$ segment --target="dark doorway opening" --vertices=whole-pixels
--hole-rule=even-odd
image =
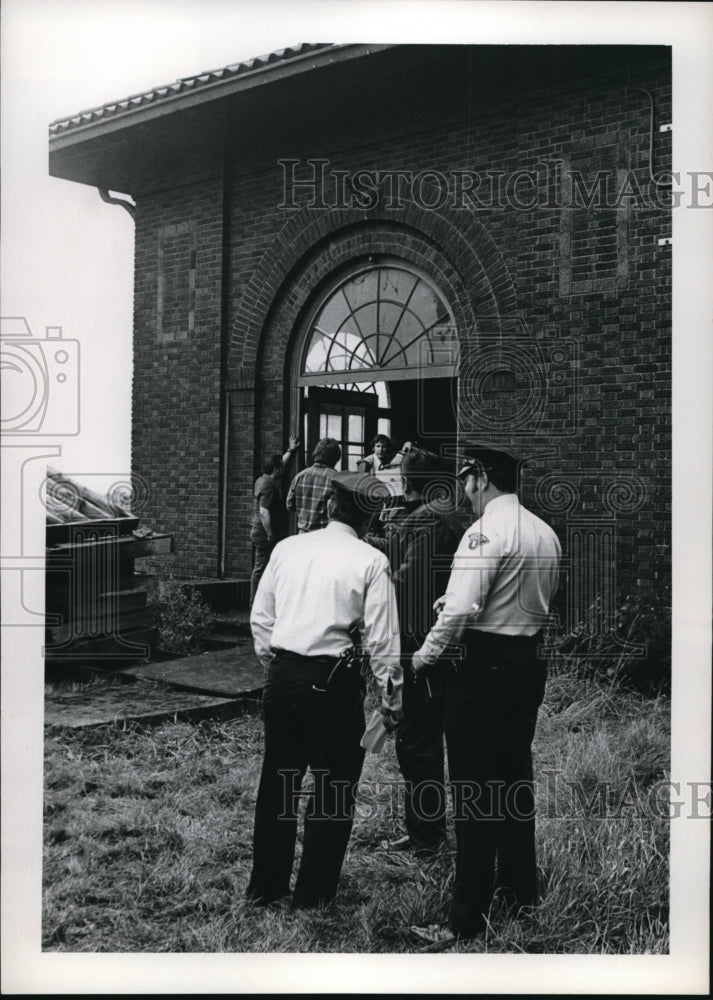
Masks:
[[[390,381],[389,386],[391,401],[391,437],[395,444],[400,446],[404,441],[417,441],[424,447],[444,457],[454,456],[457,445],[457,378],[442,378]]]
[[[342,459],[336,468],[355,470],[359,460],[369,452],[371,440],[377,432],[386,433],[398,449],[406,442],[417,442],[445,458],[454,458],[457,448],[457,377],[441,377],[428,379],[398,379],[387,381],[389,405],[386,409],[373,393],[310,385],[307,396],[303,398],[303,432],[306,445],[305,462],[310,465],[313,450],[319,438],[334,437],[342,446]]]

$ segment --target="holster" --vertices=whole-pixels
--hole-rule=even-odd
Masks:
[[[361,671],[361,661],[357,656],[354,646],[344,648],[339,656],[326,681],[325,690],[328,695],[345,696],[354,696],[362,694],[365,690],[365,686]]]

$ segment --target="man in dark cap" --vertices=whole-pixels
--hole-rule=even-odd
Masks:
[[[393,730],[401,717],[402,672],[395,596],[386,556],[361,540],[368,522],[387,494],[385,487],[367,474],[332,472],[332,492],[328,507],[330,521],[325,528],[296,535],[277,543],[261,580],[252,606],[251,623],[256,654],[268,671],[264,692],[265,754],[256,805],[253,862],[247,897],[265,904],[288,894],[294,856],[300,786],[307,767],[311,768],[315,785],[305,818],[302,858],[293,894],[293,905],[311,908],[334,898],[351,829],[354,800],[365,753],[359,743],[364,732],[363,691],[359,670],[340,655],[351,646],[353,630],[356,626],[380,689],[385,725]]]
[[[544,693],[546,666],[538,651],[556,587],[561,548],[553,529],[520,504],[516,493],[518,460],[510,451],[487,445],[474,445],[467,449],[459,474],[477,519],[464,535],[454,557],[453,567],[439,617],[412,660],[417,675],[438,659],[449,645],[461,644],[461,657],[446,674],[445,728],[457,844],[455,880],[447,929],[432,925],[412,928],[419,937],[435,944],[445,944],[456,937],[468,939],[484,931],[496,881],[508,901],[519,907],[535,904],[537,896],[531,749],[538,709]]]
[[[403,717],[398,728],[395,747],[401,773],[405,781],[404,816],[405,835],[384,844],[391,850],[412,850],[421,855],[431,854],[439,848],[446,836],[446,809],[444,777],[443,720],[443,682],[437,664],[431,668],[426,681],[416,681],[410,664],[411,654],[420,647],[433,622],[433,601],[445,591],[453,557],[463,533],[464,524],[455,511],[455,484],[453,475],[438,455],[425,449],[415,447],[405,455],[401,464],[401,479],[404,502],[386,526],[386,538],[366,538],[388,555],[396,593],[404,668]]]

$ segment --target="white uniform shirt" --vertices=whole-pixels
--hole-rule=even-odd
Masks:
[[[372,671],[380,685],[384,704],[394,710],[400,709],[403,678],[400,662],[399,626],[394,589],[385,555],[359,539],[352,528],[334,520],[324,528],[290,537],[277,544],[259,584],[254,600],[250,620],[256,654],[263,664],[269,663],[271,647],[285,649],[304,656],[338,656],[351,642],[348,630],[353,623],[359,624],[363,643],[370,655]]]
[[[466,531],[455,554],[443,609],[417,655],[424,663],[433,663],[448,645],[458,641],[466,628],[506,635],[534,635],[546,623],[551,599],[557,587],[561,547],[558,539],[551,527],[520,504],[516,494],[498,495],[487,504],[481,518]]]

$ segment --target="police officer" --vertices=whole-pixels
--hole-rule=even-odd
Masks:
[[[359,538],[388,491],[371,476],[334,471],[327,527],[289,537],[276,545],[259,585],[251,611],[251,624],[256,654],[268,671],[263,697],[265,752],[256,805],[252,872],[247,892],[248,898],[265,904],[288,894],[294,857],[300,785],[308,765],[314,777],[314,789],[305,816],[302,858],[293,894],[293,905],[306,908],[328,902],[335,894],[352,825],[354,798],[365,755],[359,743],[364,732],[363,692],[358,666],[346,667],[347,660],[339,655],[352,644],[353,629],[357,627],[381,691],[383,715],[387,728],[395,728],[401,717],[402,668],[395,597],[386,556]]]
[[[518,459],[511,453],[489,445],[473,445],[468,449],[459,474],[477,519],[460,541],[438,619],[412,660],[415,673],[420,674],[454,643],[460,644],[461,658],[446,676],[445,729],[457,844],[455,880],[447,929],[432,925],[412,929],[419,937],[438,945],[456,937],[468,939],[484,931],[496,881],[508,900],[520,907],[534,904],[537,898],[531,747],[539,707],[544,693],[546,666],[538,651],[558,577],[561,548],[553,529],[520,504],[516,492]]]

